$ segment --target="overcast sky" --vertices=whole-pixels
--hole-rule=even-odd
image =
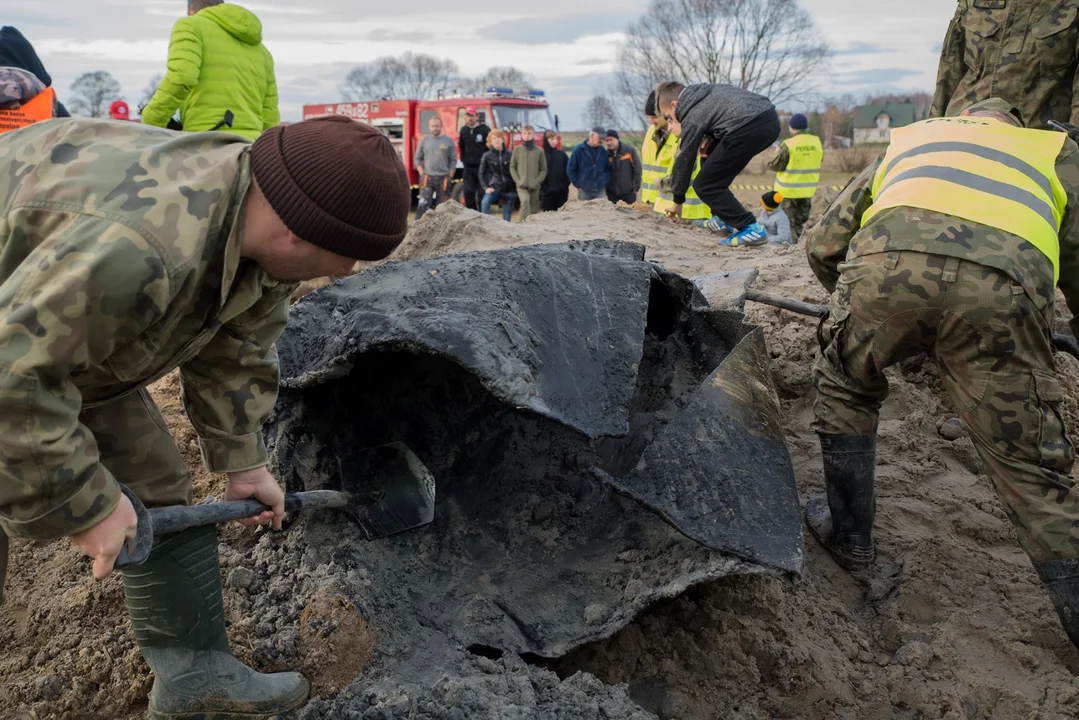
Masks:
[[[519,3],[525,9],[515,13],[512,3],[497,3],[498,13],[445,0],[412,0],[380,3],[350,0],[260,1],[242,4],[262,19],[265,44],[275,57],[283,120],[299,120],[304,104],[340,100],[337,87],[352,65],[411,49],[453,59],[465,74],[478,75],[492,65],[512,65],[533,74],[566,129],[583,127],[582,107],[598,87],[609,81],[621,30],[644,11],[648,0],[547,0],[541,3]],[[165,69],[170,28],[186,9],[185,0],[50,0],[31,4],[28,0],[0,0],[0,23],[18,27],[36,47],[62,98],[75,76],[89,70],[106,70],[118,78],[133,109],[150,78]],[[801,0],[836,51],[828,76],[821,83],[827,94],[932,91],[939,47],[955,4],[947,0]]]

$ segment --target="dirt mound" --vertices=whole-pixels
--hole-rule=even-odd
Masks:
[[[805,578],[797,582],[766,578],[725,578],[659,604],[613,637],[538,668],[514,656],[469,655],[455,679],[432,678],[403,692],[388,685],[358,698],[338,689],[351,670],[313,653],[320,645],[338,658],[355,653],[361,668],[369,639],[361,629],[366,607],[353,616],[333,601],[335,574],[359,585],[369,580],[363,567],[308,542],[298,546],[299,533],[256,533],[229,527],[221,533],[229,632],[238,653],[261,669],[305,668],[321,694],[303,714],[307,718],[481,718],[490,696],[515,698],[511,717],[592,719],[661,717],[688,720],[779,718],[985,718],[1066,718],[1079,716],[1079,654],[1070,645],[981,468],[969,439],[945,440],[938,427],[953,416],[931,363],[914,361],[889,371],[892,393],[883,408],[879,442],[877,535],[882,570],[862,583],[841,570],[808,538]],[[94,584],[87,564],[63,543],[41,547],[15,542],[7,602],[0,610],[0,717],[115,720],[144,707],[149,675],[139,664],[115,579]],[[424,216],[399,252],[399,257],[419,257],[491,247],[603,236],[647,244],[648,258],[687,276],[751,266],[761,267],[760,288],[819,303],[827,298],[806,266],[803,247],[719,249],[710,234],[593,200],[511,225],[448,205]],[[812,432],[810,367],[817,354],[812,320],[751,304],[748,319],[764,327],[796,476],[802,498],[823,488],[819,448]],[[154,389],[192,467],[200,468],[172,379]],[[1079,361],[1058,355],[1068,430],[1079,438]],[[215,492],[214,477],[199,475],[200,493]],[[556,715],[551,707],[580,707],[577,715]]]

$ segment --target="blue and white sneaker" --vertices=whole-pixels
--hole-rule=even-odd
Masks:
[[[727,237],[720,240],[721,245],[733,247],[743,246],[753,246],[765,244],[767,236],[767,230],[760,223],[752,223],[741,231],[735,232]]]
[[[694,220],[693,225],[700,228],[709,230],[714,233],[722,233],[733,234],[737,231],[732,227],[724,222],[717,216],[713,216],[707,220]]]

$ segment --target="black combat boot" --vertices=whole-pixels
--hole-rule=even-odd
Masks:
[[[1035,566],[1049,593],[1066,633],[1073,644],[1079,649],[1079,559],[1064,559],[1051,561]]]
[[[126,603],[138,644],[155,677],[149,701],[150,720],[217,720],[266,718],[301,707],[307,700],[310,684],[298,673],[260,674],[233,657],[227,639],[223,615],[221,578],[217,552],[217,528],[210,526],[182,531],[157,544],[144,564],[122,569]]]
[[[875,435],[820,435],[827,497],[818,496],[810,499],[806,505],[805,518],[811,533],[830,553],[839,565],[850,571],[866,570],[875,560],[875,549],[872,534],[875,511],[874,478],[875,474]]]

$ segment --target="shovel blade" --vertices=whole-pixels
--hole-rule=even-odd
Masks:
[[[418,457],[405,444],[393,442],[359,452],[350,465],[350,474],[366,480],[364,489],[357,493],[359,502],[346,509],[350,517],[359,524],[368,540],[388,536],[433,522],[436,490],[434,477]]]

